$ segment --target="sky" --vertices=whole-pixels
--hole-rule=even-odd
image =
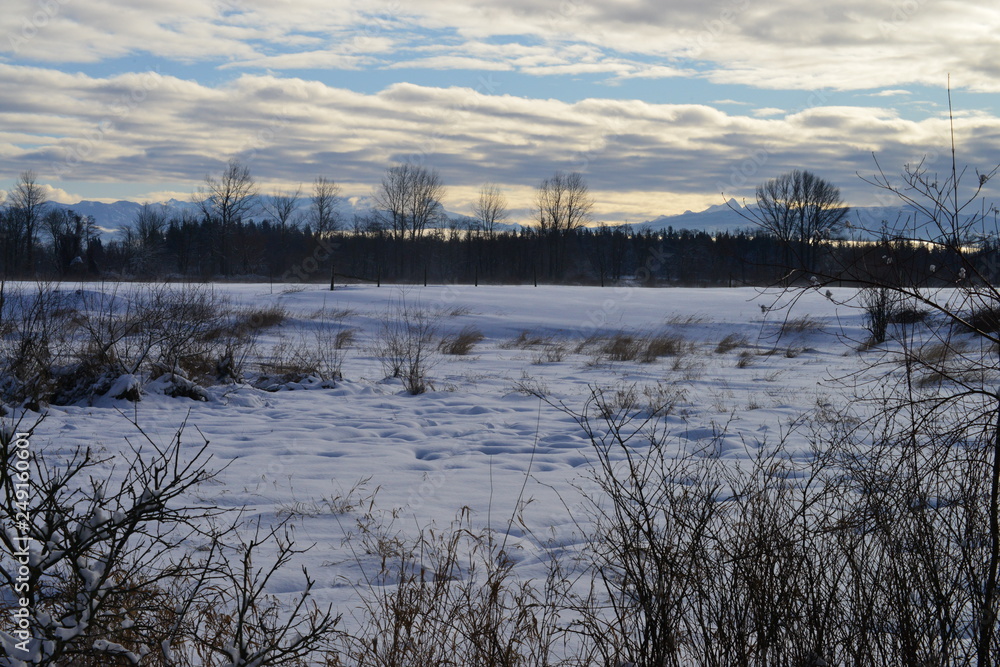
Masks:
[[[804,3],[799,0],[462,0],[223,0],[34,0],[5,0],[0,27],[0,190],[8,189],[20,173],[31,169],[56,202],[191,199],[207,176],[220,174],[230,157],[245,162],[264,192],[308,190],[317,175],[334,179],[347,197],[368,197],[388,166],[406,161],[437,169],[447,189],[443,203],[450,212],[470,213],[481,185],[492,181],[506,193],[515,220],[529,219],[535,187],[558,170],[583,173],[595,200],[594,221],[635,223],[751,197],[757,184],[793,169],[808,169],[837,185],[851,206],[887,204],[884,194],[866,183],[879,163],[890,176],[923,159],[933,174],[950,166],[949,80],[959,164],[988,171],[1000,161],[1000,5],[962,0],[847,0],[835,3]]]

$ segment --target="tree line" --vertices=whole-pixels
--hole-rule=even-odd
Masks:
[[[711,234],[701,231],[593,224],[594,199],[582,174],[557,172],[536,187],[533,225],[513,228],[505,193],[493,182],[482,185],[471,216],[449,217],[442,204],[447,191],[436,170],[408,163],[390,166],[372,194],[372,210],[347,220],[339,208],[341,186],[326,176],[317,177],[306,195],[299,189],[263,193],[245,164],[231,159],[220,175],[208,175],[194,196],[198,207],[177,212],[160,205],[145,204],[113,240],[103,240],[93,219],[50,206],[33,172],[22,173],[0,209],[0,256],[3,277],[182,279],[238,279],[315,282],[460,283],[544,283],[683,285],[759,285],[805,282],[818,272],[849,283],[883,270],[879,260],[887,252],[905,252],[927,267],[947,267],[949,258],[935,248],[888,235],[861,243],[849,239],[849,212],[837,187],[808,171],[796,170],[759,184],[752,207],[735,210],[747,220],[747,229]],[[984,271],[991,271],[985,260],[995,249],[995,241],[979,241]]]

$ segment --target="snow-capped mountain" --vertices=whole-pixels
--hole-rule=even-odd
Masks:
[[[745,207],[734,198],[699,212],[688,211],[678,215],[661,216],[648,221],[632,224],[633,229],[648,228],[655,231],[682,230],[702,231],[713,234],[723,231],[756,230],[753,218],[755,211],[753,205]],[[52,203],[53,207],[72,210],[81,215],[92,216],[107,238],[113,238],[122,227],[134,219],[143,205],[130,201],[107,203],[85,200],[74,204]],[[883,226],[897,227],[910,221],[923,219],[906,206],[891,207],[859,207],[851,209],[849,219],[854,230],[868,230],[861,236],[875,236]],[[340,212],[345,225],[350,226],[355,216],[369,214],[373,205],[370,197],[341,198]],[[199,203],[172,199],[161,204],[171,216],[200,214]],[[979,220],[975,231],[980,234],[998,235],[994,218]],[[497,226],[505,230],[517,230],[522,226],[514,221]],[[446,211],[448,219],[466,217]],[[302,201],[301,210],[304,215],[307,202]]]

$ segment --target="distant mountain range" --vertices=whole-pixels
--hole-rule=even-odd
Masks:
[[[668,229],[702,231],[713,234],[723,231],[749,230],[755,228],[750,218],[753,211],[749,208],[743,208],[734,198],[728,202],[697,212],[688,211],[681,214],[660,217],[644,222],[631,224],[633,229],[647,228],[656,231],[664,231]],[[92,216],[106,238],[113,238],[122,227],[134,219],[142,205],[131,201],[120,201],[109,203],[84,200],[75,204],[52,203],[55,208],[70,209],[81,215]],[[890,224],[907,219],[913,212],[905,207],[859,207],[851,210],[850,221],[855,227],[873,230],[879,229],[884,221]],[[371,209],[371,203],[369,197],[352,200],[342,199],[340,208],[343,219],[349,224],[355,213],[363,214]],[[173,199],[163,204],[171,214],[178,215],[186,211],[192,214],[199,213],[199,204]],[[991,221],[985,221],[979,233],[997,235],[997,230]],[[505,229],[518,229],[522,226],[513,222],[500,226]],[[448,213],[449,217],[465,217]]]
[[[123,200],[112,203],[84,200],[74,204],[67,204],[52,202],[48,205],[54,208],[73,211],[82,216],[91,216],[106,238],[112,237],[127,224],[134,220],[137,214],[142,209],[142,204]],[[199,204],[172,199],[161,204],[168,209],[171,214],[179,214],[184,210],[199,211]]]

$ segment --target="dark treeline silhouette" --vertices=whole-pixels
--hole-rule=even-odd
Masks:
[[[622,226],[590,226],[594,201],[581,174],[559,172],[538,184],[533,225],[512,231],[500,224],[509,217],[506,200],[497,186],[484,184],[472,218],[448,218],[440,202],[446,191],[436,170],[409,164],[391,166],[372,195],[377,207],[346,225],[336,206],[340,189],[334,180],[318,176],[308,198],[300,190],[262,195],[246,164],[231,159],[221,175],[207,175],[195,198],[198,208],[176,213],[160,205],[145,204],[112,240],[103,240],[93,219],[50,206],[32,171],[22,173],[0,209],[0,278],[39,278],[177,280],[261,280],[303,282],[441,283],[702,285],[707,286],[810,284],[817,274],[846,284],[897,275],[890,262],[902,262],[927,285],[954,283],[961,268],[943,248],[905,239],[847,241],[849,212],[836,187],[808,171],[795,170],[758,186],[755,208],[744,214],[751,230],[718,233]],[[997,262],[988,262],[997,242],[979,240],[971,255],[982,259],[977,275],[993,280]]]
[[[455,221],[448,227],[428,229],[418,236],[400,236],[360,218],[351,231],[316,233],[308,226],[282,225],[272,221],[231,221],[225,225],[210,216],[181,215],[131,227],[114,240],[101,241],[93,222],[70,211],[52,210],[38,216],[44,233],[32,243],[30,255],[21,236],[0,236],[1,273],[8,278],[251,280],[328,283],[332,276],[336,282],[506,284],[559,283],[599,285],[638,284],[653,286],[676,285],[728,286],[808,283],[811,271],[788,269],[798,265],[848,283],[892,272],[888,260],[902,261],[930,284],[949,284],[961,267],[950,267],[948,253],[910,241],[886,239],[878,242],[827,241],[811,244],[801,264],[789,259],[789,241],[758,231],[723,232],[712,235],[702,231],[637,229],[605,226],[542,231],[535,228],[487,233]],[[975,252],[982,260],[982,276],[995,279],[998,268],[986,259],[996,254],[995,242],[985,241]],[[1,212],[0,224],[5,224],[8,212]]]

